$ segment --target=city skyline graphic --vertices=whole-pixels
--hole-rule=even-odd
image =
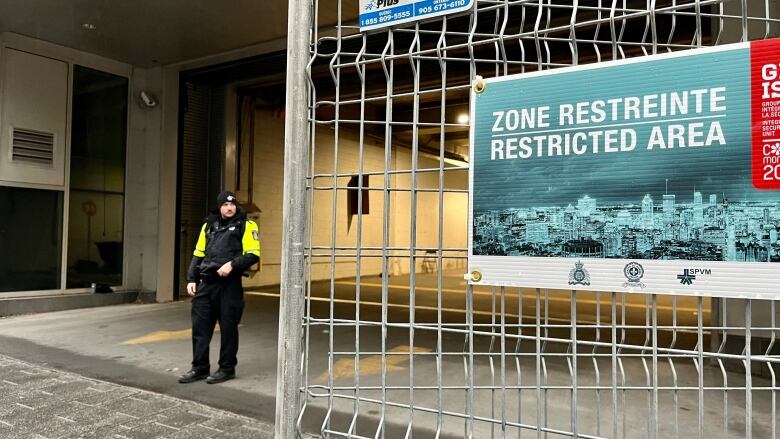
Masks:
[[[567,203],[542,207],[521,207],[475,210],[473,221],[473,240],[472,251],[474,255],[586,258],[729,261],[734,262],[780,262],[780,247],[777,228],[780,223],[780,203],[774,200],[750,198],[730,198],[726,192],[706,192],[694,188],[688,191],[666,189],[661,192],[646,193],[640,199],[617,201],[613,198],[606,201],[583,194]]]
[[[780,190],[758,190],[753,184],[754,174],[749,50],[733,50],[631,63],[491,82],[484,92],[476,95],[472,149],[472,255],[661,260],[772,262],[779,260]],[[627,99],[718,88],[718,106],[709,98],[700,106],[689,100],[685,112],[673,117],[653,113],[629,116]],[[561,152],[555,146],[564,143],[563,136],[600,134],[602,141],[610,129],[616,137],[615,149],[607,150],[604,141],[596,148],[596,137],[583,141],[589,148],[586,153]],[[546,126],[509,124],[509,113],[544,107],[550,109]],[[619,102],[609,121],[595,122],[591,105],[597,101]],[[780,162],[780,147],[776,147],[762,164],[774,166]],[[564,106],[583,110],[583,120],[564,116]],[[701,141],[714,126],[722,136],[709,145]],[[663,148],[650,141],[654,132],[667,140]],[[622,141],[623,129],[631,132],[637,142]],[[530,154],[520,156],[520,145],[530,145]]]

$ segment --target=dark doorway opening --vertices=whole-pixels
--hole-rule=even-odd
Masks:
[[[178,230],[176,241],[174,301],[186,295],[186,274],[200,229],[206,216],[215,206],[216,194],[225,189],[236,189],[237,181],[228,181],[228,175],[241,176],[237,169],[230,173],[226,172],[226,166],[240,166],[239,162],[227,159],[227,133],[229,123],[239,123],[235,115],[240,113],[240,100],[229,99],[229,95],[241,84],[252,83],[278,83],[284,89],[285,54],[283,51],[180,73],[177,188],[177,219]]]

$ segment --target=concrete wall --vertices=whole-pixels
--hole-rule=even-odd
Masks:
[[[254,201],[263,210],[259,217],[263,265],[262,269],[245,282],[246,287],[279,284],[282,228],[284,141],[283,120],[271,111],[258,110],[255,123]],[[336,153],[335,130],[328,127],[319,127],[316,132],[316,145],[314,154],[315,174],[326,174],[315,180],[315,187],[327,189],[313,191],[311,232],[313,246],[356,247],[359,220],[355,214],[349,222],[346,190],[333,191],[334,179],[328,174],[356,174],[359,169],[359,140],[357,133],[343,130],[339,133],[337,162]],[[444,201],[445,224],[443,242],[444,248],[465,247],[467,238],[467,194],[445,194]],[[390,246],[409,247],[411,242],[411,194],[407,192],[391,192],[387,215]],[[416,247],[438,247],[438,193],[417,193]],[[381,247],[383,240],[383,226],[386,216],[383,190],[370,190],[368,212],[362,216],[362,246],[367,247]],[[354,251],[344,250],[345,257],[337,258],[334,267],[328,257],[312,259],[312,280],[330,279],[332,269],[336,278],[356,276]],[[367,173],[384,171],[384,144],[374,139],[367,139],[363,153],[363,171]],[[407,147],[394,147],[391,165],[396,170],[411,169],[412,151]],[[409,273],[409,251],[395,253],[388,267],[389,272],[394,275]],[[464,169],[456,172],[447,172],[445,187],[467,189],[468,171]],[[361,259],[361,275],[376,275],[382,272],[381,258],[366,256]],[[438,173],[418,173],[417,188],[438,189]],[[391,177],[391,187],[396,188],[411,188],[411,175],[405,174]],[[417,169],[438,168],[438,159],[420,156]],[[383,175],[370,175],[368,187],[382,189]],[[450,260],[445,262],[445,269],[465,268],[465,264]],[[336,178],[337,187],[347,187],[349,176]],[[379,255],[379,251],[364,250],[364,255]],[[421,270],[423,260],[418,260],[416,270]],[[314,249],[314,253],[327,253],[330,251]],[[334,194],[336,195],[334,224]]]
[[[160,179],[160,142],[162,113],[159,108],[150,109],[139,105],[137,97],[141,89],[146,90],[161,96],[162,92],[162,70],[158,68],[146,70],[133,68],[129,65],[42,41],[13,34],[1,34],[0,41],[3,45],[54,59],[65,61],[71,66],[76,64],[127,77],[130,83],[128,107],[128,132],[125,177],[125,191],[124,218],[118,217],[111,223],[124,224],[124,233],[117,229],[107,231],[114,240],[124,235],[125,256],[124,261],[125,287],[133,290],[156,291],[158,272],[158,248],[159,234],[158,230]],[[68,184],[66,179],[66,192],[63,220],[68,216],[68,204],[79,206],[82,200],[75,196],[68,200],[67,191]],[[85,237],[86,230],[69,230],[63,230],[63,243],[68,242],[68,233],[73,234],[72,238]],[[27,292],[2,293],[2,298],[27,295]],[[71,257],[82,257],[78,248]],[[70,136],[70,127],[68,127],[68,143]],[[172,170],[174,177],[176,172],[174,166]],[[66,111],[70,112],[70,102]]]
[[[417,192],[415,234],[412,236],[412,197],[410,192],[396,192],[393,197],[392,209],[394,221],[392,246],[404,248],[414,247],[419,248],[439,248],[439,192]],[[464,193],[445,193],[443,195],[443,209],[442,248],[466,248],[468,235],[467,229],[468,219],[468,195]],[[468,170],[464,168],[460,170],[449,170],[445,172],[444,189],[468,189]],[[439,172],[419,172],[416,177],[418,189],[439,189]],[[394,258],[390,268],[390,274],[406,274],[410,272],[411,259],[406,251],[404,257]],[[403,154],[397,156],[396,169],[412,169],[412,150],[402,150]],[[431,169],[440,167],[438,159],[422,155],[418,159],[417,169]],[[442,270],[466,269],[465,260],[444,259]],[[395,177],[395,185],[400,188],[412,188],[412,174],[403,174]],[[418,250],[415,271],[419,272],[422,268],[422,253]]]

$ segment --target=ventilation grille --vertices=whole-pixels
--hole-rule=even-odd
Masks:
[[[54,155],[54,134],[50,133],[18,128],[12,128],[12,161],[53,165]]]

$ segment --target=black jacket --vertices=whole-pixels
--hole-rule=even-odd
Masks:
[[[239,207],[233,217],[226,220],[222,218],[218,211],[212,212],[206,220],[201,231],[193,258],[188,271],[187,280],[191,282],[196,282],[203,280],[208,282],[220,280],[217,270],[228,261],[232,261],[232,271],[229,277],[236,277],[241,275],[253,265],[259,261],[259,242],[257,225],[246,217],[246,213]]]

